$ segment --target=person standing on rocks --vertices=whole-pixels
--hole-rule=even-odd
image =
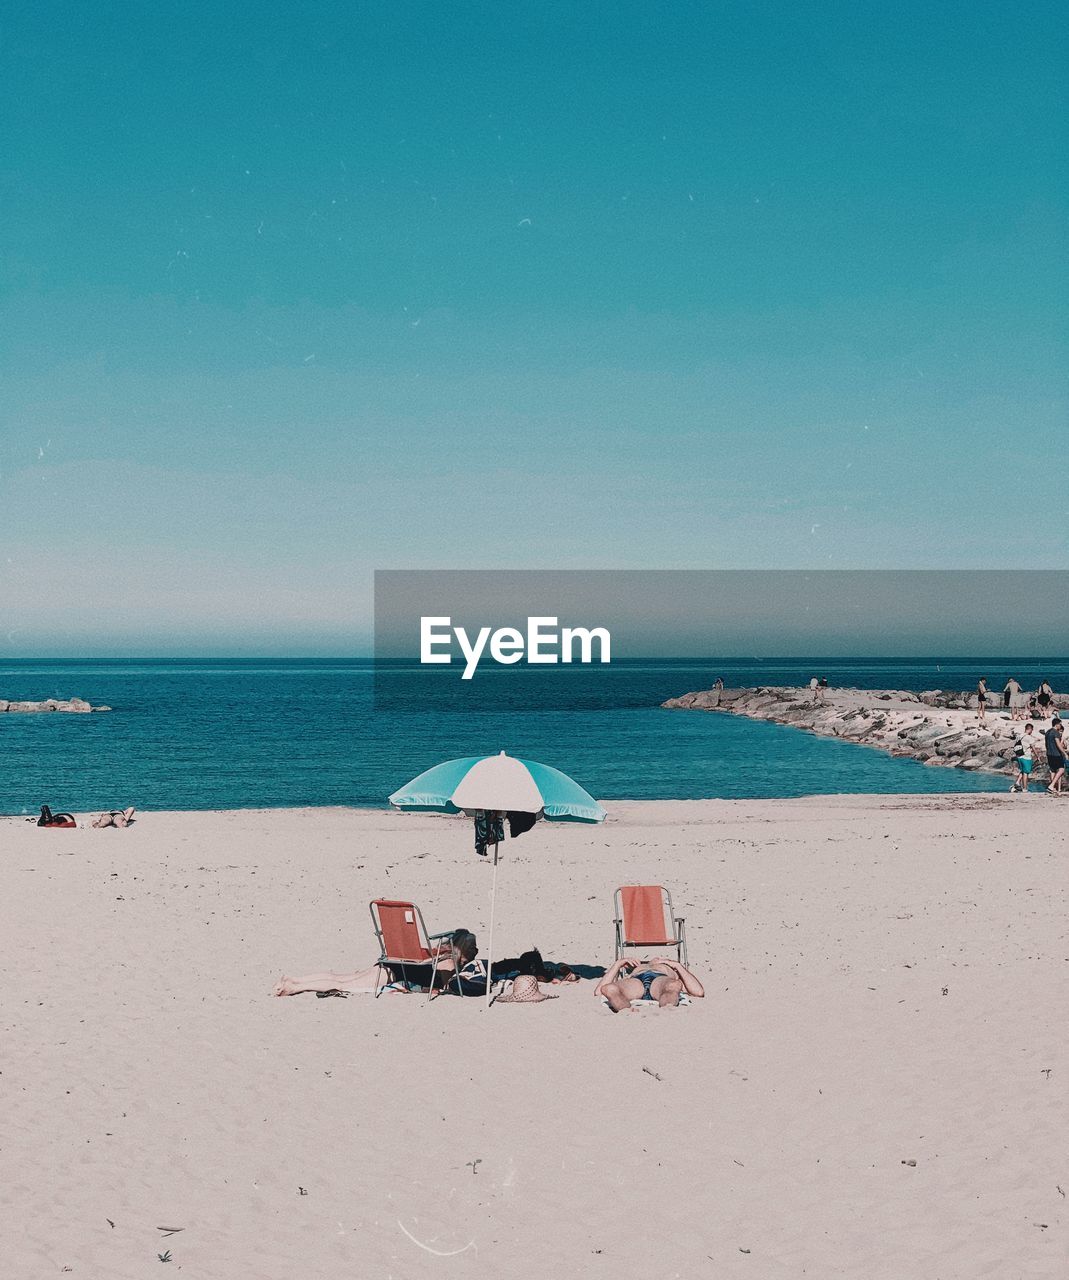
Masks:
[[[1056,714],[1052,719],[1051,728],[1044,733],[1047,762],[1050,773],[1050,782],[1047,788],[1048,794],[1061,795],[1067,760],[1062,722]]]
[[[817,697],[821,702],[826,701],[826,696],[829,685],[827,680],[825,677],[821,677],[818,683]]]
[[[1003,707],[1011,710],[1011,715],[1016,706],[1016,696],[1020,691],[1021,687],[1015,678],[1011,677],[1004,686],[1003,695]]]
[[[1050,714],[1053,692],[1049,683],[1045,679],[1040,685],[1036,695],[1036,699],[1039,710],[1039,717],[1045,719]]]
[[[814,702],[818,699],[818,678],[814,675],[809,682],[809,688],[811,697]]]
[[[986,718],[986,704],[988,696],[986,677],[981,677],[977,686],[977,695],[978,719],[980,723],[984,723]]]

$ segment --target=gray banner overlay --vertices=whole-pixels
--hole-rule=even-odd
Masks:
[[[895,657],[1014,655],[1051,656],[1069,651],[1069,571],[880,571],[384,570],[375,573],[376,696],[379,707],[395,707],[389,673],[402,665],[426,673],[432,703],[443,710],[498,709],[516,700],[518,709],[565,708],[587,697],[597,681],[640,659],[699,659],[711,663],[731,657],[772,659],[790,656]],[[439,661],[420,663],[433,653]]]

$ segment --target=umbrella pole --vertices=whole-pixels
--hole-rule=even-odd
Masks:
[[[495,842],[494,847],[493,873],[492,880],[488,947],[486,961],[487,980],[486,985],[486,1006],[488,1010],[491,1003],[492,979],[492,962],[496,900],[496,891],[499,845]]]

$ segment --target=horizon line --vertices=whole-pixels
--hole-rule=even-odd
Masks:
[[[567,670],[592,669],[641,663],[672,662],[724,663],[841,662],[865,661],[874,662],[900,662],[933,660],[958,662],[1013,661],[1024,663],[1049,662],[1054,663],[1069,662],[1069,653],[1062,655],[1050,654],[990,653],[959,653],[851,654],[803,653],[756,655],[665,654],[628,656],[607,663],[497,664],[488,670],[526,669],[545,665]],[[59,654],[0,658],[0,667],[6,662],[263,662],[349,662],[403,664],[437,670],[433,665],[420,663],[418,659],[399,655],[378,657],[371,653],[349,654],[246,654],[224,652],[197,654]]]

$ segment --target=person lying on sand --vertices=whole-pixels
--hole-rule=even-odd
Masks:
[[[545,961],[538,948],[533,948],[517,957],[494,960],[491,965],[494,982],[500,979],[513,979],[519,976],[533,976],[538,982],[556,985],[563,983],[573,983],[579,981],[579,975],[567,964],[561,962]]]
[[[477,959],[478,948],[474,934],[465,929],[457,929],[449,940],[439,946],[437,968],[430,962],[418,964],[374,964],[368,968],[351,973],[321,973],[295,977],[282,976],[273,990],[274,996],[290,996],[312,991],[322,994],[373,993],[381,989],[393,991],[429,991],[433,980],[434,989],[467,996],[486,996],[486,971],[482,961]]]
[[[662,1008],[678,1006],[681,994],[696,998],[704,998],[704,989],[697,977],[679,962],[668,958],[658,958],[651,961],[622,958],[613,963],[595,989],[595,995],[603,996],[614,1013],[633,1011],[631,1001],[644,1001],[655,1003]]]
[[[76,820],[72,814],[64,812],[53,813],[48,805],[41,805],[41,814],[36,820],[31,818],[26,821],[35,821],[37,826],[45,827],[73,828],[77,826]]]
[[[126,827],[132,823],[135,808],[131,806],[122,811],[107,811],[102,813],[92,823],[93,828],[116,827]]]

